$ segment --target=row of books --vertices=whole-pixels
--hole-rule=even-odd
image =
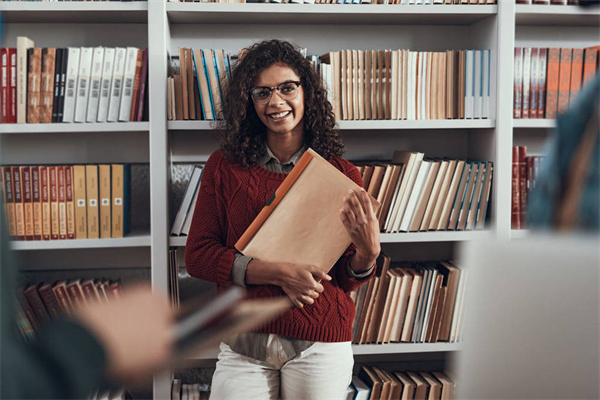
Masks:
[[[455,342],[459,341],[461,334],[462,314],[464,295],[464,273],[450,261],[398,263],[391,264],[391,258],[382,253],[377,261],[378,272],[376,276],[353,293],[356,306],[356,315],[353,328],[354,344],[402,342],[411,342],[416,343]]]
[[[544,156],[527,156],[527,150],[526,146],[513,146],[512,151],[512,174],[511,197],[511,229],[523,229],[527,227],[527,199],[531,190],[536,187],[537,180]]]
[[[528,48],[516,47],[514,54],[514,118],[556,118],[557,114],[565,111],[573,101],[582,86],[586,84],[598,71],[600,67],[598,53],[600,46],[586,48]]]
[[[548,4],[557,5],[579,5],[579,0],[516,0],[517,4],[525,4],[546,5],[550,5]]]
[[[484,226],[489,202],[493,172],[493,162],[486,162],[446,159],[424,159],[424,153],[417,152],[395,151],[391,164],[373,163],[357,166],[362,175],[365,189],[380,202],[381,206],[377,214],[382,232],[388,233],[399,232],[454,230],[481,230]]]
[[[171,400],[208,400],[210,396],[210,385],[206,384],[194,383],[183,383],[181,379],[177,378],[172,380],[171,393]]]
[[[178,273],[179,267],[178,256],[178,252],[177,248],[169,248],[169,274],[168,278],[169,286],[169,291],[171,303],[174,309],[177,310],[180,308],[180,302],[181,300]]]
[[[111,164],[113,165],[7,166],[2,167],[1,184],[7,218],[9,233],[13,240],[45,240],[103,238],[121,238],[129,232],[130,174],[130,166],[126,164]]]
[[[329,90],[329,99],[333,107],[336,118],[344,120],[397,119],[417,120],[428,119],[473,119],[490,118],[491,85],[490,80],[491,54],[490,50],[449,50],[442,52],[427,52],[404,50],[343,50],[324,54],[320,59],[319,67],[320,73]]]
[[[179,58],[171,60],[172,73],[167,79],[167,120],[211,120],[222,119],[222,87],[229,79],[232,63],[232,56],[223,50],[213,49],[201,49],[179,48]]]
[[[438,371],[398,371],[390,372],[377,366],[362,365],[358,375],[353,377],[346,399],[363,400],[412,400],[423,399],[436,400],[440,399],[451,400],[455,398],[455,382],[446,373]]]
[[[17,321],[21,332],[26,339],[32,338],[41,328],[46,323],[63,315],[71,313],[75,307],[95,301],[108,301],[112,298],[118,297],[122,292],[120,281],[111,281],[107,279],[101,278],[99,279],[86,279],[62,280],[51,283],[43,282],[28,285],[17,290]]]
[[[281,3],[304,4],[384,4],[413,5],[432,5],[453,4],[457,5],[464,4],[496,4],[496,0],[195,0],[191,1],[185,0],[168,0],[171,2],[176,2],[229,3]]]
[[[195,165],[190,176],[175,218],[171,231],[171,235],[178,236],[188,234],[194,211],[197,197],[200,186],[200,182],[203,169],[203,165]]]
[[[44,48],[35,47],[35,42],[25,37],[17,37],[17,48],[0,48],[0,117],[2,123],[105,122],[143,121],[147,102],[148,50],[142,50],[135,47],[90,47]]]

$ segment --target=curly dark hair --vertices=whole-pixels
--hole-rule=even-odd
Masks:
[[[285,63],[300,77],[304,94],[304,144],[310,147],[326,159],[343,154],[344,148],[330,103],[327,99],[327,93],[319,75],[309,60],[302,55],[294,45],[288,42],[274,39],[256,43],[241,52],[241,57],[231,74],[231,78],[223,90],[223,107],[224,119],[217,122],[217,127],[222,133],[221,149],[226,156],[244,166],[256,165],[258,157],[265,152],[266,129],[256,113],[249,93],[259,73],[266,68],[276,63]]]

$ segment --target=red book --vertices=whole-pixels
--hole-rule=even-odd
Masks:
[[[50,212],[51,216],[50,220],[51,226],[51,240],[59,240],[59,213],[58,190],[57,167],[52,166],[48,168],[49,181],[50,207]]]
[[[144,50],[138,50],[137,54],[136,65],[132,90],[132,100],[130,112],[130,121],[136,121],[137,115],[136,116],[139,96],[140,83],[142,66],[143,66],[143,58]]]
[[[83,292],[81,288],[81,280],[77,279],[66,284],[66,290],[70,300],[74,307],[87,304],[84,297]]]
[[[66,285],[66,281],[60,281],[55,284],[52,289],[53,293],[54,293],[58,303],[63,311],[66,313],[70,313],[73,308],[73,305],[71,301],[67,292]]]
[[[136,116],[136,121],[142,121],[144,104],[146,91],[148,71],[148,48],[145,48],[143,56],[143,64],[141,77],[140,84],[140,92],[138,104],[137,106],[138,108]],[[201,115],[201,113],[197,113],[197,115]],[[198,85],[195,85],[196,90]],[[198,106],[200,103],[198,100]]]
[[[564,112],[568,109],[569,105],[570,82],[571,76],[572,48],[562,48],[560,54],[560,65],[558,95],[558,113],[560,114]]]
[[[527,197],[527,163],[526,165],[527,150],[525,146],[519,146],[518,149],[519,175],[519,210],[520,228],[522,229],[526,227],[526,219]]]
[[[75,210],[73,194],[73,166],[64,166],[65,178],[65,201],[66,205],[67,227],[67,239],[75,239]]]
[[[65,170],[67,167],[61,166],[56,167],[57,173],[57,189],[58,193],[59,227],[59,239],[67,239],[67,223],[66,200]]]
[[[24,295],[26,299],[30,305],[38,321],[42,324],[49,320],[49,315],[41,298],[38,292],[37,285],[29,285],[24,291]]]
[[[548,49],[544,48],[539,49],[538,68],[538,89],[537,112],[537,118],[544,118],[546,99],[547,63],[547,57]]]
[[[585,85],[589,79],[591,79],[597,72],[598,48],[598,46],[585,49],[585,56],[583,76],[583,85]]]
[[[8,114],[10,123],[16,123],[17,119],[17,71],[16,73],[17,65],[17,61],[16,48],[9,48],[8,50],[10,66],[10,82],[8,98],[9,110]]]
[[[512,151],[512,187],[511,194],[512,192],[511,209],[511,225],[512,229],[520,229],[520,198],[519,175],[520,171],[519,166],[519,152],[517,146],[513,146]]]
[[[12,180],[11,167],[1,167],[2,173],[2,178],[4,191],[3,192],[4,196],[5,210],[9,234],[13,240],[16,235],[16,223],[15,219],[14,198],[13,184]]]
[[[540,48],[532,48],[531,53],[530,83],[529,118],[538,118],[537,111],[538,107],[537,103],[539,100],[538,92],[540,83],[539,82],[539,58]]]
[[[42,240],[42,211],[40,175],[40,166],[31,166],[31,183],[33,210],[33,240]]]
[[[49,189],[49,180],[48,167],[44,166],[39,166],[40,184],[40,195],[41,199],[42,219],[42,240],[50,240],[51,234],[51,211]]]
[[[577,48],[573,50],[572,56],[570,86],[569,104],[573,104],[574,99],[575,99],[581,87],[583,70],[583,65],[584,49],[579,49]]]
[[[560,56],[560,49],[556,48],[550,48],[548,51],[547,70],[546,99],[546,109],[545,115],[547,119],[556,119],[558,108],[558,92],[559,78]]]
[[[60,316],[61,312],[61,308],[55,295],[50,284],[46,283],[38,287],[38,292],[50,316],[53,318]]]
[[[0,48],[0,113],[1,123],[8,123],[9,103],[8,105],[9,99],[10,71],[8,48]]]

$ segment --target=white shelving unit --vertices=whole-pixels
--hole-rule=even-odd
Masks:
[[[39,47],[96,46],[133,46],[149,48],[149,122],[134,123],[88,124],[0,125],[2,163],[147,162],[150,166],[150,231],[120,239],[83,240],[13,243],[13,247],[37,262],[43,262],[40,250],[56,251],[75,265],[87,250],[109,264],[118,249],[147,252],[154,290],[166,292],[168,288],[168,247],[185,247],[186,237],[168,237],[168,162],[206,160],[218,145],[212,137],[213,123],[201,121],[166,121],[166,84],[168,55],[177,53],[178,47],[215,48],[236,51],[259,40],[274,37],[289,40],[307,48],[311,55],[348,48],[360,49],[403,48],[427,51],[475,48],[491,48],[492,118],[488,120],[400,121],[338,121],[347,149],[346,158],[353,160],[390,159],[393,149],[420,150],[433,157],[442,156],[491,160],[495,166],[489,221],[484,232],[435,232],[382,234],[383,249],[395,260],[402,261],[407,257],[407,247],[421,249],[425,253],[454,257],[456,244],[468,240],[483,240],[488,237],[512,238],[526,235],[521,231],[510,231],[511,148],[513,144],[542,142],[556,122],[551,120],[512,120],[513,52],[514,46],[567,47],[595,45],[598,41],[599,9],[584,12],[574,7],[516,6],[512,0],[498,0],[499,5],[429,6],[171,3],[161,0],[143,2],[0,2],[4,25],[4,46],[14,46],[18,35],[30,36]],[[354,345],[356,356],[417,357],[422,353],[438,356],[460,350],[460,343],[427,344]],[[171,372],[154,377],[154,399],[170,398]],[[202,356],[199,360],[215,359],[216,353]]]

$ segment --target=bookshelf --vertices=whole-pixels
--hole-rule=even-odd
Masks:
[[[70,265],[77,265],[92,254],[104,263],[114,262],[128,252],[142,257],[130,263],[150,269],[150,279],[155,290],[168,292],[168,246],[185,247],[185,237],[169,238],[168,218],[169,162],[204,162],[219,144],[212,134],[212,123],[201,121],[166,121],[166,86],[168,54],[176,55],[178,47],[239,49],[264,38],[275,37],[288,40],[306,47],[312,55],[346,48],[436,50],[476,48],[491,48],[492,118],[483,120],[372,121],[343,121],[339,123],[350,160],[390,159],[392,149],[421,150],[428,156],[469,157],[494,161],[495,170],[489,219],[484,232],[431,232],[382,235],[382,248],[396,261],[403,261],[410,247],[443,258],[457,257],[456,248],[460,242],[496,237],[503,239],[525,237],[526,232],[510,230],[511,147],[523,143],[540,149],[555,120],[513,120],[512,115],[512,90],[502,90],[513,86],[513,51],[515,46],[585,46],[597,44],[600,10],[581,11],[575,7],[515,5],[513,1],[500,0],[498,5],[431,6],[169,3],[163,0],[144,2],[0,2],[4,25],[4,46],[14,46],[17,36],[24,35],[34,39],[37,47],[96,46],[134,46],[149,49],[149,122],[93,124],[0,125],[1,155],[3,164],[52,163],[148,163],[150,178],[149,231],[134,233],[123,239],[111,239],[13,243],[13,248],[22,253],[26,269],[59,269],[58,262],[47,260],[50,253]],[[458,343],[402,344],[354,346],[355,355],[375,359],[425,355],[445,359],[446,354],[461,350]],[[169,398],[171,372],[155,376],[153,395],[155,399]],[[217,353],[204,356],[202,360],[213,362]]]

